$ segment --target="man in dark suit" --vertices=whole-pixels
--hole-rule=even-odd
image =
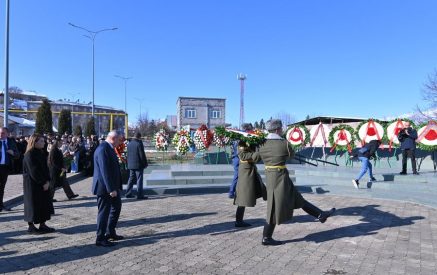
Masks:
[[[11,209],[3,205],[4,192],[9,173],[12,169],[12,165],[15,157],[19,157],[19,152],[16,145],[14,139],[8,137],[9,133],[8,128],[2,126],[0,129],[0,187],[0,211],[10,211]]]
[[[120,141],[120,135],[115,131],[111,131],[108,135],[105,141],[98,146],[94,154],[94,167],[92,193],[97,196],[98,209],[97,222],[97,232],[96,245],[106,247],[116,245],[111,241],[123,239],[123,236],[117,235],[115,230],[121,211],[121,191],[122,185],[121,174],[117,156],[115,152],[114,148],[118,146]]]
[[[401,144],[400,147],[402,151],[402,171],[399,173],[402,175],[407,175],[407,157],[411,157],[412,169],[414,175],[420,174],[417,172],[415,156],[416,144],[416,140],[418,137],[417,131],[410,126],[410,122],[404,122],[404,128],[399,132],[398,137]]]
[[[132,192],[134,183],[136,180],[137,190],[137,199],[146,199],[148,198],[143,196],[143,176],[144,170],[148,165],[148,164],[144,149],[144,146],[141,139],[141,135],[138,131],[132,140],[128,143],[127,150],[127,167],[129,170],[129,178],[127,186],[126,195],[125,193],[126,198],[133,198]]]

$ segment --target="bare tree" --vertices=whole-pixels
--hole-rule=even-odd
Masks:
[[[295,122],[297,120],[292,115],[284,111],[282,111],[273,116],[277,119],[279,119],[283,122],[282,123],[285,130],[288,126],[289,125]]]
[[[429,105],[425,108],[429,110],[424,112],[424,109],[417,105],[416,110],[419,113],[414,115],[415,119],[419,122],[424,120],[431,119],[435,120],[437,118],[437,114],[435,109],[437,109],[437,70],[434,70],[433,74],[428,75],[428,79],[424,86],[422,90],[422,99]]]

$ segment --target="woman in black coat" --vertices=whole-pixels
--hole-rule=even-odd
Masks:
[[[49,186],[50,178],[46,155],[44,151],[45,140],[41,135],[33,134],[29,139],[23,161],[23,184],[24,206],[24,220],[29,224],[28,233],[33,234],[55,232],[53,228],[48,227],[45,223],[51,216],[54,212]],[[36,228],[34,224],[40,224],[39,229]]]
[[[66,195],[69,200],[79,196],[73,192],[66,178],[66,173],[67,169],[64,166],[64,160],[62,152],[59,148],[61,147],[62,143],[60,140],[54,140],[52,143],[51,149],[49,153],[49,160],[48,162],[50,174],[50,185],[51,197],[53,201],[54,194],[57,187],[62,187]]]

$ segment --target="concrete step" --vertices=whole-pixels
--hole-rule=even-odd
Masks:
[[[183,185],[204,184],[202,185],[209,184],[226,184],[229,186],[233,179],[233,176],[176,176],[178,177],[158,178],[148,177],[145,181],[147,186],[153,186],[158,185],[156,186],[171,185]],[[265,175],[261,175],[261,177],[265,182]],[[290,177],[295,183],[296,177]]]
[[[186,185],[172,185],[166,186],[160,185],[144,186],[144,195],[184,195],[199,194],[222,193],[228,193],[229,189],[229,184],[207,184],[209,185],[201,184],[190,184]],[[311,187],[303,186],[296,186],[300,193],[314,193],[315,191]],[[136,188],[136,186],[133,187]]]

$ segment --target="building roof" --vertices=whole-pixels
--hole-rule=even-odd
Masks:
[[[307,119],[291,124],[292,125],[300,124],[307,125],[316,125],[320,122],[327,124],[338,123],[363,122],[362,121],[368,120],[368,118],[364,118],[346,117],[325,116],[324,116],[317,116],[319,117],[315,117]]]
[[[19,117],[8,115],[8,120],[13,122],[21,127],[28,128],[35,128],[36,121],[35,123],[35,121]],[[53,126],[52,125],[53,131],[57,132],[57,128],[56,128]],[[4,117],[3,113],[0,113],[0,117]]]
[[[214,98],[198,97],[178,97],[178,102],[181,99],[193,99],[208,100],[226,100],[226,98]]]
[[[78,102],[66,101],[54,100],[50,100],[49,103],[52,103],[60,105],[79,106],[87,107],[91,107],[91,104],[87,104]],[[98,105],[94,105],[95,107],[96,108],[112,110],[122,112],[124,112],[124,110],[111,107],[107,106]],[[28,101],[28,103],[42,103],[42,101]]]

